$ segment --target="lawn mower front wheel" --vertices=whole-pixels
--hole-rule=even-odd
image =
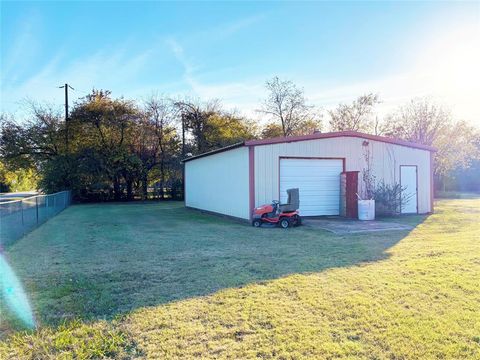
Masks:
[[[262,223],[260,219],[256,219],[252,221],[252,226],[255,227],[260,227]]]
[[[280,224],[281,227],[285,229],[289,227],[290,227],[291,224],[290,219],[286,218],[282,218],[284,219],[281,219],[279,224]]]

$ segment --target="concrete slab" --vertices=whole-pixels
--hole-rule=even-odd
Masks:
[[[302,224],[306,226],[317,228],[329,231],[339,235],[351,234],[368,232],[389,231],[399,231],[412,230],[413,226],[398,223],[381,221],[363,221],[350,219],[336,218],[302,218]]]

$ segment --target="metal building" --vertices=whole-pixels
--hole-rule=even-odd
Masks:
[[[185,206],[245,219],[249,219],[254,207],[276,200],[286,201],[286,189],[296,187],[300,188],[300,215],[305,216],[339,215],[347,213],[342,207],[352,207],[352,201],[347,206],[342,199],[342,176],[348,175],[346,179],[355,179],[353,192],[361,193],[364,186],[362,175],[365,168],[369,167],[376,180],[391,184],[396,183],[401,184],[408,193],[410,201],[401,208],[402,213],[433,213],[433,156],[434,148],[401,140],[349,131],[330,133],[318,133],[302,136],[247,141],[185,159]]]

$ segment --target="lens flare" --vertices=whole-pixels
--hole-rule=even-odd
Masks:
[[[0,280],[1,294],[3,301],[11,312],[27,327],[31,329],[36,327],[35,321],[32,310],[27,297],[19,280],[5,258],[0,250]]]

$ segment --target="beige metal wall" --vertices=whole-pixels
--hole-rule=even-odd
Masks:
[[[363,186],[361,171],[365,168],[366,163],[364,146],[362,146],[364,139],[352,137],[331,138],[285,143],[255,146],[255,206],[269,202],[273,199],[279,199],[279,157],[308,157],[345,158],[346,171],[360,171],[359,178],[359,183]],[[418,213],[426,213],[431,211],[430,192],[430,155],[429,151],[375,141],[367,139],[370,152],[372,170],[377,180],[384,179],[386,183],[400,182],[400,165],[418,165]]]
[[[185,163],[185,205],[191,207],[210,211],[245,219],[249,219],[249,152],[247,146],[227,151],[196,159]]]

